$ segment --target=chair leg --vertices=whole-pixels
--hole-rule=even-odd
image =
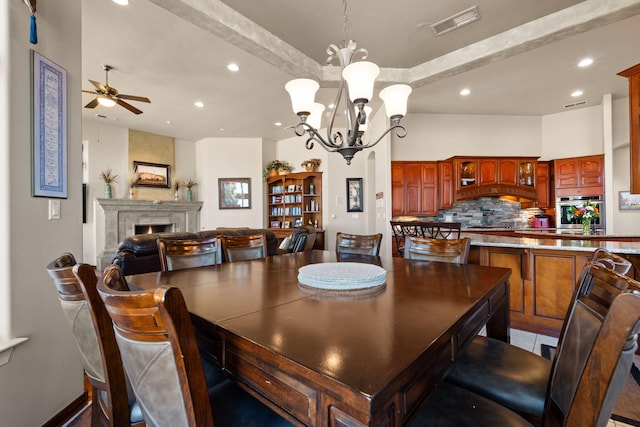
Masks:
[[[98,390],[92,385],[92,392],[91,415],[91,427],[103,427],[102,420],[102,410],[100,406],[99,401]]]

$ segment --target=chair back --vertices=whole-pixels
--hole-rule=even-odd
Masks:
[[[263,231],[262,233],[260,233],[249,235],[228,236],[224,235],[220,237],[225,259],[227,262],[231,262],[256,259],[265,258],[267,254],[266,236]]]
[[[615,271],[620,274],[626,275],[632,266],[632,263],[626,259],[618,255],[614,254],[603,248],[598,248],[594,253],[592,257],[592,261],[597,262],[608,264],[607,266]]]
[[[338,232],[336,236],[336,253],[345,253],[365,255],[378,256],[380,251],[381,242],[383,237],[380,233],[372,235],[361,235]]]
[[[141,406],[148,426],[173,426],[177,427],[200,426],[214,426],[204,373],[199,354],[190,317],[180,290],[176,288],[163,286],[153,291],[135,291],[125,292],[109,287],[110,283],[101,280],[98,284],[98,290],[113,321],[116,338],[120,347],[124,366],[133,386],[134,392]],[[113,281],[119,276],[114,273],[111,284],[119,285]]]
[[[585,425],[605,426],[627,378],[637,346],[637,334],[640,327],[640,296],[631,291],[640,289],[639,283],[596,262],[585,266],[587,270],[576,292],[575,302],[569,309],[552,366],[543,419],[543,426],[570,425],[578,426]]]
[[[438,239],[460,239],[462,224],[459,222],[422,222],[420,225],[423,237]]]
[[[92,388],[92,425],[122,426],[144,421],[138,407],[125,375],[114,333],[111,320],[96,290],[97,277],[95,268],[88,265],[77,265],[73,254],[66,253],[47,265],[47,271],[52,278],[59,295],[60,304],[71,329],[80,354],[83,366]]]
[[[396,245],[396,252],[400,257],[404,257],[404,252],[405,240],[407,236],[423,236],[420,228],[417,222],[395,221],[390,221],[392,232]]]
[[[459,239],[440,239],[416,237],[409,236],[406,239],[404,255],[405,259],[435,261],[462,264],[467,264],[470,247],[470,239],[467,237]]]
[[[219,263],[219,258],[220,254],[218,250],[217,238],[211,237],[212,238],[200,239],[182,240],[158,239],[157,243],[161,267],[161,271],[171,271],[180,269],[215,265]]]
[[[313,249],[315,243],[316,235],[316,231],[315,227],[307,225],[303,225],[295,228],[291,236],[291,247],[289,252],[294,253],[306,251]]]

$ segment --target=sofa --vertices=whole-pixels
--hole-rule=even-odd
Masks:
[[[270,256],[277,254],[278,240],[276,236],[272,231],[264,229],[236,228],[220,228],[213,230],[205,230],[198,232],[179,232],[161,233],[139,234],[130,236],[124,239],[119,245],[112,263],[120,266],[125,275],[130,275],[160,271],[161,269],[157,245],[156,241],[160,238],[165,239],[201,239],[221,236],[224,235],[245,235],[254,234],[258,232],[264,232],[267,239],[267,255]]]

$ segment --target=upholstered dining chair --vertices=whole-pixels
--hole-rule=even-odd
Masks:
[[[228,426],[287,426],[291,424],[227,379],[213,386],[206,381],[198,350],[190,317],[181,292],[178,288],[163,287],[150,291],[135,291],[123,292],[109,287],[110,282],[101,280],[98,285],[99,292],[113,321],[116,338],[120,347],[125,368],[130,378],[137,398],[141,405],[148,426],[170,426],[174,427],[211,426],[221,427]]]
[[[80,353],[83,366],[92,388],[91,423],[92,427],[105,426],[121,426],[133,424],[145,425],[142,413],[126,378],[112,326],[111,320],[95,288],[97,281],[95,268],[88,266],[86,270],[85,286],[81,286],[73,271],[76,261],[72,254],[66,253],[47,265],[47,271],[52,278],[59,295],[60,304],[71,328]]]
[[[565,334],[562,344],[557,348],[544,398],[542,416],[532,424],[506,407],[471,390],[446,382],[439,387],[415,414],[410,426],[526,426],[534,425],[546,427],[563,426],[606,426],[616,401],[625,384],[637,345],[638,331],[640,327],[640,295],[633,291],[640,289],[640,283],[598,264],[587,265],[585,279],[577,292],[578,296],[568,313],[564,329]],[[487,387],[499,389],[506,384],[485,379]],[[520,370],[521,377],[526,377],[529,368],[524,363]],[[506,388],[503,393],[518,393],[514,389]]]
[[[219,237],[221,241],[225,259],[228,262],[233,262],[247,260],[257,259],[266,257],[267,253],[266,237],[265,233],[255,233],[257,234],[237,236],[224,235]]]
[[[542,418],[549,381],[553,375],[555,363],[533,353],[499,340],[480,336],[475,338],[455,362],[445,381],[470,390],[495,401],[517,412],[524,417],[538,424]],[[565,341],[570,343],[574,338],[568,334],[570,330],[569,317],[578,301],[596,301],[591,305],[601,307],[601,311],[606,311],[612,299],[619,293],[626,290],[630,283],[622,280],[615,280],[612,285],[607,282],[593,279],[591,267],[594,263],[601,268],[626,273],[632,264],[620,256],[604,251],[599,251],[594,254],[591,262],[584,267],[577,284],[575,293],[559,338],[556,354],[561,354]]]
[[[408,236],[406,239],[404,250],[404,258],[414,260],[424,260],[463,264],[467,264],[470,247],[470,238],[467,237],[459,239],[441,239],[417,237]]]
[[[202,239],[182,240],[158,239],[157,243],[161,267],[161,271],[170,271],[180,269],[216,265],[220,261],[219,257],[220,253],[218,250],[217,238],[213,237],[212,238]]]
[[[378,256],[380,251],[381,242],[383,237],[381,233],[370,235],[361,235],[338,232],[336,236],[336,253],[345,253],[365,255]]]

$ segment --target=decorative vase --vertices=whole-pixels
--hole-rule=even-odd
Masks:
[[[129,197],[132,201],[134,198],[134,190],[133,188],[129,188]]]
[[[306,165],[305,168],[307,172],[315,172],[316,168],[316,166],[312,165]]]
[[[177,190],[175,190],[174,195],[174,200],[177,201],[179,200],[179,191]]]
[[[591,233],[591,218],[583,218],[582,221],[582,233],[585,235],[587,235]]]
[[[279,174],[278,170],[274,169],[270,169],[272,170],[269,170],[269,175],[267,176],[274,177],[272,176],[277,176]]]
[[[109,200],[112,196],[112,191],[110,183],[105,183],[104,188],[104,198],[109,198]]]
[[[186,201],[192,201],[193,196],[192,191],[191,189],[187,189],[186,194]]]

